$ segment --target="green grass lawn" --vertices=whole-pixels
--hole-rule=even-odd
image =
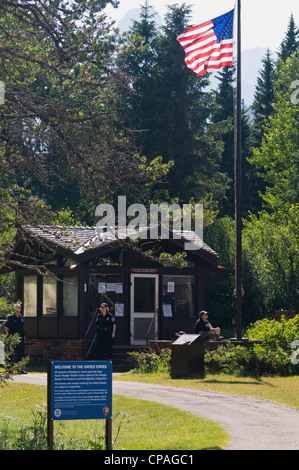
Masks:
[[[113,395],[113,438],[115,450],[182,450],[219,449],[224,448],[228,443],[230,438],[225,430],[217,424],[197,417],[185,412],[153,402]],[[171,379],[168,374],[140,374],[132,372],[114,376],[113,380],[139,381],[176,387],[184,387],[243,395],[272,401],[299,409],[299,376],[287,377],[238,377],[226,375],[208,375],[203,379],[196,378],[188,379]],[[12,383],[0,388],[0,449],[8,448],[21,430],[32,426],[34,419],[34,414],[46,409],[46,386]],[[104,421],[100,420],[67,421],[54,423],[54,443],[57,449],[96,449],[104,447]],[[28,445],[26,432],[13,448],[17,446]]]
[[[190,413],[156,403],[142,400],[137,400],[115,395],[113,399],[113,422],[112,426],[113,440],[116,440],[114,450],[184,450],[221,449],[229,442],[230,438],[225,430],[218,424],[194,416]],[[33,427],[33,415],[39,411],[46,408],[46,386],[41,386],[15,383],[11,383],[0,389],[0,449],[9,448],[15,438],[14,448],[28,448],[28,435],[23,433],[21,438],[16,439],[21,428]],[[54,422],[54,447],[61,449],[96,449],[104,445],[104,420],[82,420],[80,421]],[[35,431],[31,430],[31,435]]]

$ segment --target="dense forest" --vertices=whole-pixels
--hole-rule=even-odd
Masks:
[[[117,5],[117,0],[29,0],[2,0],[0,6],[0,80],[5,84],[5,103],[0,106],[0,265],[6,266],[15,229],[28,224],[95,225],[95,207],[102,202],[114,203],[119,195],[127,196],[128,203],[136,202],[147,205],[153,202],[203,203],[205,216],[204,241],[218,252],[221,266],[234,267],[234,76],[234,67],[223,68],[217,75],[218,87],[213,92],[209,87],[209,73],[199,78],[185,66],[183,49],[175,38],[190,25],[192,8],[186,4],[169,6],[162,27],[158,27],[149,1],[144,2],[139,19],[122,35],[104,12],[107,4]],[[298,202],[299,182],[299,32],[292,15],[276,58],[267,50],[257,81],[254,102],[249,109],[244,104],[242,117],[243,153],[242,209],[243,219],[243,316],[245,325],[265,316],[272,318],[276,308],[298,309],[299,263],[299,206]],[[235,314],[234,278],[209,274],[206,278],[207,306],[220,326],[231,323]],[[14,297],[13,274],[0,277],[0,297],[4,302]]]

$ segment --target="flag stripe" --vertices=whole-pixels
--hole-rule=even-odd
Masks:
[[[218,57],[213,60],[212,60],[196,63],[190,67],[191,69],[199,75],[200,73],[201,72],[206,73],[207,68],[211,68],[215,69],[220,68],[224,66],[232,65],[232,59],[229,60],[229,58],[220,56],[222,57]]]
[[[214,33],[212,29],[213,24],[209,26],[209,27],[203,30],[202,29],[187,36],[181,39],[181,36],[179,36],[178,40],[185,49],[190,44],[195,40],[198,40],[199,43],[203,38],[210,37],[208,36],[214,37]]]
[[[191,56],[186,57],[185,60],[186,65],[194,71],[197,72],[197,70],[201,65],[206,64],[205,70],[214,62],[222,63],[222,59],[225,59],[225,62],[229,62],[229,65],[232,65],[233,51],[233,47],[221,49],[220,48],[219,44],[215,44],[209,48],[209,55],[208,53],[209,58],[207,60],[207,53],[202,54],[197,51]],[[219,65],[222,66],[224,65]]]
[[[200,50],[196,49],[192,51],[187,55],[186,56],[186,60],[189,62],[192,58],[197,57],[206,57],[209,52],[217,50],[219,51],[220,49],[219,44],[215,43],[214,43],[210,45],[210,46]],[[225,44],[222,44],[221,50],[225,53],[234,51],[231,42]]]
[[[193,36],[197,36],[210,29],[213,27],[213,24],[211,20],[200,25],[192,27],[188,29],[180,35],[179,35],[178,39],[180,38],[181,42],[182,41],[187,38],[189,38]]]
[[[185,62],[188,67],[199,75],[203,75],[209,69],[219,68],[225,66],[232,65],[233,55],[233,21],[234,9],[226,14],[214,19],[188,29],[178,36],[177,40],[181,44],[185,51]]]
[[[189,52],[195,49],[200,49],[204,47],[206,45],[214,43],[217,43],[217,39],[213,31],[212,33],[208,34],[206,34],[202,37],[198,38],[195,40],[191,42],[190,41],[187,47],[187,44],[185,48],[185,53],[188,54],[188,52]]]

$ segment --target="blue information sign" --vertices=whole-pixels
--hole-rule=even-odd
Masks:
[[[109,419],[110,419],[112,414],[112,363],[109,361],[85,361],[75,362],[72,361],[68,362],[52,362],[51,367],[51,420]]]

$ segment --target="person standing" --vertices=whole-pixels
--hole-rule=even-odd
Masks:
[[[97,347],[97,360],[103,360],[108,359],[112,360],[113,356],[113,340],[115,336],[116,327],[115,318],[109,311],[107,303],[102,303],[99,310],[96,321]]]
[[[8,316],[4,325],[5,332],[10,335],[18,334],[19,338],[19,343],[15,346],[14,353],[14,362],[16,363],[20,362],[23,358],[25,354],[25,324],[23,315],[21,313],[21,305],[19,302],[14,305],[14,312],[12,315]]]

